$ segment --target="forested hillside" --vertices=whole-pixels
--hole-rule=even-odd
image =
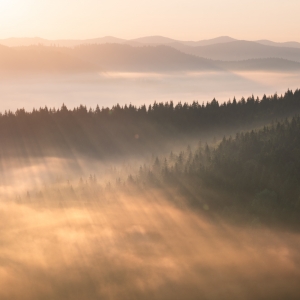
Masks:
[[[247,99],[235,100],[220,104],[215,99],[208,104],[192,103],[179,103],[175,105],[171,102],[163,103],[155,103],[147,108],[145,105],[138,107],[130,104],[122,107],[118,105],[108,108],[87,109],[84,105],[69,111],[64,104],[60,109],[41,108],[28,113],[23,109],[19,109],[14,113],[10,111],[0,115],[0,133],[1,153],[2,157],[10,155],[14,156],[25,155],[30,156],[53,155],[70,155],[70,153],[77,153],[102,157],[127,154],[132,155],[144,153],[155,153],[160,149],[169,149],[173,143],[187,141],[191,138],[204,139],[213,134],[219,137],[232,132],[266,124],[275,119],[290,116],[300,111],[300,89],[293,92],[289,90],[282,96],[274,95],[269,97],[265,96],[261,99],[251,97]]]
[[[288,224],[299,225],[300,207],[300,117],[295,115],[292,119],[274,123],[259,130],[253,130],[243,133],[237,133],[235,137],[224,137],[221,143],[215,148],[210,147],[206,144],[193,151],[189,147],[185,150],[176,155],[172,153],[166,158],[156,158],[152,166],[142,166],[137,177],[129,177],[128,182],[141,186],[169,187],[177,189],[191,204],[202,207],[204,197],[208,204],[213,206],[216,211],[223,212],[229,209],[236,216],[260,217],[267,221],[282,219]]]

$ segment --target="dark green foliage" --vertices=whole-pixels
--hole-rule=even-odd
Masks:
[[[287,91],[285,95],[280,97],[276,95],[269,97],[264,96],[261,100],[250,97],[246,100],[242,98],[238,103],[235,99],[231,102],[219,104],[215,99],[206,105],[195,102],[189,104],[180,102],[175,106],[173,102],[161,103],[155,103],[147,109],[145,105],[138,107],[132,105],[121,107],[117,105],[110,108],[87,109],[84,105],[69,111],[64,104],[59,110],[46,108],[35,109],[31,112],[27,112],[23,109],[18,109],[16,113],[6,112],[0,115],[0,135],[1,155],[25,155],[29,156],[42,155],[66,155],[70,157],[74,154],[78,153],[105,157],[109,155],[128,154],[134,155],[146,152],[156,152],[168,143],[181,140],[188,137],[197,137],[214,132],[221,134],[228,130],[237,130],[268,123],[272,119],[285,117],[300,111],[300,90],[293,91]],[[180,161],[176,167],[180,168]]]
[[[242,212],[236,209],[242,209],[244,213],[256,216],[272,218],[285,215],[285,221],[299,223],[300,211],[300,116],[291,119],[275,123],[268,127],[264,127],[260,130],[238,133],[235,138],[229,137],[223,139],[216,149],[210,148],[207,144],[193,152],[189,149],[176,155],[172,154],[161,167],[160,172],[154,171],[155,179],[152,178],[149,184],[155,180],[157,186],[165,187],[176,189],[193,204],[203,205],[203,198],[207,201],[213,195],[211,201],[221,211],[230,207],[230,211],[234,210],[236,215]],[[137,177],[137,183],[141,182],[141,177]],[[147,172],[152,172],[151,167]]]
[[[213,158],[206,172],[206,180],[215,184],[221,185],[224,189],[231,190],[237,190],[253,194],[268,190],[275,192],[282,201],[287,201],[293,204],[300,194],[300,118],[296,117],[290,121],[280,122],[270,127],[265,127],[261,130],[257,131],[253,131],[238,135],[235,139],[224,139],[219,146],[213,153]]]

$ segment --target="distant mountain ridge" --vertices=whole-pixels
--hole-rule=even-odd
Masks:
[[[29,73],[33,72],[44,73],[68,72],[69,73],[93,72],[97,70],[94,65],[86,61],[63,52],[51,47],[40,47],[36,46],[34,47],[12,48],[0,45],[0,72],[22,72]]]
[[[105,70],[114,71],[152,72],[176,71],[215,70],[219,70],[219,67],[212,61],[207,59],[186,54],[179,51],[171,47],[163,45],[155,46],[133,47],[129,45],[109,44],[100,45],[80,46],[71,50],[72,55],[89,62],[95,64]]]
[[[256,41],[256,42],[264,45],[280,47],[298,48],[300,48],[300,43],[292,41],[288,42],[283,42],[281,43],[275,42],[268,40],[260,40]]]
[[[153,45],[169,45],[173,43],[180,44],[193,47],[198,46],[205,46],[231,42],[239,40],[226,36],[222,36],[215,38],[196,41],[187,41],[172,39],[167,37],[159,36],[150,36],[133,39],[124,39],[118,38],[111,36],[107,36],[98,38],[90,39],[65,39],[51,40],[38,37],[30,38],[14,38],[0,39],[0,44],[10,47],[27,46],[36,45],[41,44],[47,46],[52,46],[54,45],[64,47],[74,47],[79,45],[94,44],[116,43],[121,44],[126,44],[134,46]],[[300,43],[292,41],[288,42],[280,43],[267,40],[259,40],[255,41],[251,41],[264,45],[282,47],[300,48]]]
[[[167,46],[186,54],[212,60],[229,61],[238,61],[277,58],[291,61],[300,62],[300,43],[294,42],[278,43],[267,40],[253,41],[237,40],[227,36],[223,36],[213,39],[198,41],[182,41],[160,36],[150,36],[129,40],[117,38],[110,36],[100,38],[83,40],[50,40],[39,38],[26,38],[22,39],[14,38],[0,40],[0,44],[10,47],[17,47],[37,45],[41,45],[51,47],[66,47],[74,50],[79,47],[88,45],[91,46],[112,44],[116,45],[114,49],[119,45],[130,46],[137,48],[143,48],[146,46],[156,47],[154,46]],[[180,64],[183,66],[181,60],[183,56],[178,60],[177,65]],[[191,63],[189,68],[195,69]],[[141,54],[144,50],[136,52]],[[161,68],[167,67],[163,64]],[[123,53],[119,53],[122,58]],[[171,57],[175,54],[173,51]],[[116,61],[119,58],[115,57]],[[189,58],[190,62],[193,59]],[[124,49],[129,49],[125,47]]]
[[[51,40],[38,37],[30,38],[14,38],[0,39],[0,44],[10,47],[29,46],[35,45],[54,46],[54,45],[62,47],[73,47],[81,45],[96,44],[114,43],[121,44],[127,44],[133,46],[156,45],[167,45],[173,43],[177,43],[189,46],[201,46],[219,43],[222,43],[234,41],[235,39],[228,37],[224,36],[206,40],[194,41],[182,41],[160,36],[152,36],[144,37],[128,40],[114,37],[110,36],[105,36],[105,37],[90,39],[79,40],[67,39]]]
[[[148,37],[144,37],[136,39],[131,40],[131,41],[140,43],[144,45],[166,45],[171,46],[174,44],[180,44],[192,47],[200,46],[213,45],[213,44],[226,43],[231,42],[237,40],[227,36],[223,36],[211,39],[202,40],[198,41],[186,41],[178,40],[167,38],[160,36],[150,36]]]
[[[184,53],[169,46],[164,45],[136,47],[124,44],[114,44],[84,45],[73,48],[49,46],[32,46],[12,48],[0,45],[0,72],[66,72],[71,73],[94,72],[155,72],[208,71],[243,71],[300,72],[300,62],[279,58],[266,58],[250,59],[238,61],[225,61],[208,59]],[[214,45],[202,47],[203,48],[214,47]],[[212,50],[211,54],[215,54]]]
[[[290,60],[300,62],[300,48],[281,47],[265,45],[255,42],[237,40],[231,42],[215,44],[212,44],[204,46],[190,47],[185,45],[179,44],[171,44],[172,47],[185,53],[209,59],[217,60],[232,61],[239,61],[251,59],[270,58],[278,58]]]

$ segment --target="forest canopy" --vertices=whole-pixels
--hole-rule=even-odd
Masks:
[[[25,154],[30,156],[55,155],[67,155],[69,151],[100,157],[105,157],[124,154],[133,155],[144,153],[153,153],[160,149],[165,149],[167,143],[175,143],[191,137],[204,138],[213,133],[219,136],[240,130],[267,124],[274,119],[288,117],[300,111],[300,90],[288,90],[285,94],[280,96],[276,94],[269,96],[264,95],[261,99],[252,96],[246,99],[242,98],[238,102],[235,98],[231,101],[220,103],[215,99],[205,104],[195,101],[191,104],[179,102],[175,105],[172,101],[164,103],[155,103],[147,107],[143,105],[138,107],[131,104],[123,106],[117,104],[111,108],[97,107],[93,109],[82,105],[73,109],[69,109],[64,105],[59,109],[44,107],[29,112],[19,108],[15,113],[8,111],[0,115],[0,134],[1,152],[4,156],[9,155],[16,156]]]

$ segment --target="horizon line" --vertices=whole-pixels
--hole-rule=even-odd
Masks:
[[[101,39],[108,38],[112,38],[127,41],[134,41],[145,38],[162,38],[169,39],[174,41],[189,42],[195,42],[208,41],[217,39],[222,38],[227,38],[232,39],[238,41],[249,41],[253,42],[266,41],[282,44],[287,43],[299,43],[300,45],[300,41],[294,40],[290,40],[282,42],[280,42],[265,38],[252,40],[253,39],[240,39],[234,38],[228,35],[223,35],[211,38],[200,39],[194,40],[188,40],[171,38],[166,36],[158,35],[150,35],[142,36],[135,38],[125,39],[127,38],[122,38],[110,35],[104,35],[106,36],[102,36],[91,38],[59,38],[57,39],[41,37],[42,36],[27,36],[19,37],[13,36],[4,38],[0,38],[0,40],[19,39],[39,39],[47,41],[84,41]]]

